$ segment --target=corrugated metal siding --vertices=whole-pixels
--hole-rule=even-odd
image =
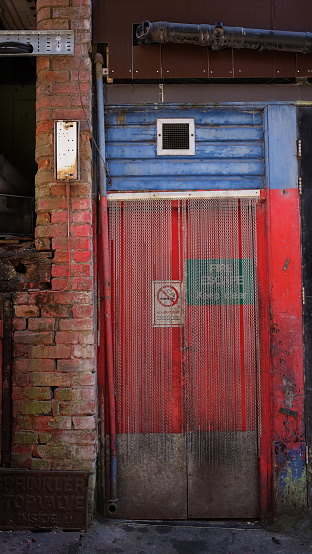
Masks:
[[[261,111],[246,111],[235,109],[202,108],[198,109],[181,107],[164,109],[163,106],[137,107],[109,107],[106,111],[107,143],[107,159],[112,182],[109,190],[187,190],[250,189],[263,187],[264,175],[263,119]],[[189,156],[157,156],[156,147],[156,122],[158,118],[180,118],[195,118],[195,132],[196,154]]]

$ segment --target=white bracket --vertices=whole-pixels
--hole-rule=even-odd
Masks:
[[[0,30],[0,56],[13,56],[64,55],[74,55],[74,31],[70,30],[31,31],[27,30],[16,30],[12,31],[4,30]],[[1,43],[19,43],[22,45],[28,45],[32,46],[32,52],[11,53],[8,49],[3,48],[1,52]]]

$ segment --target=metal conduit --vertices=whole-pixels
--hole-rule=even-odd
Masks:
[[[105,353],[108,400],[109,422],[110,448],[110,491],[111,497],[108,508],[110,514],[115,514],[117,510],[117,443],[114,375],[113,352],[112,327],[111,304],[111,279],[109,249],[108,224],[107,195],[105,159],[105,138],[104,115],[103,75],[102,71],[103,63],[103,59],[102,55],[98,53],[95,57],[98,122],[99,160],[99,179],[101,235],[102,245],[104,304]]]
[[[213,50],[219,50],[227,48],[263,50],[270,50],[307,53],[312,52],[312,33],[306,32],[278,31],[274,30],[256,29],[240,27],[231,27],[223,26],[221,22],[213,25],[205,24],[200,25],[163,22],[150,22],[146,20],[139,24],[136,30],[136,37],[139,45],[176,43],[174,44],[190,44],[209,47]]]

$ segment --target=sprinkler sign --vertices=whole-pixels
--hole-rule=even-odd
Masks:
[[[158,327],[179,326],[183,324],[182,310],[181,285],[181,281],[153,281],[153,326]]]

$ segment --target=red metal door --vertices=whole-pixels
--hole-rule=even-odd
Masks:
[[[258,517],[258,378],[258,338],[256,270],[256,236],[255,199],[177,198],[116,200],[110,203],[110,233],[113,282],[114,348],[118,426],[118,516],[124,518],[145,518],[177,519],[215,517]]]

